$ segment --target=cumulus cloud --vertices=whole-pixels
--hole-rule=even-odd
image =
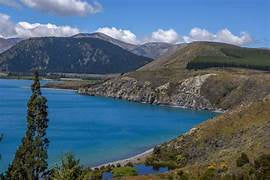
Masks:
[[[101,11],[102,9],[102,5],[96,1],[91,4],[86,1],[80,0],[21,0],[22,3],[28,7],[44,11],[46,12],[64,16],[75,15],[84,16],[84,15],[96,13]]]
[[[60,36],[58,37],[66,36],[70,36],[79,33],[79,29],[70,27],[71,26],[59,26],[52,24],[46,24],[34,23],[32,24],[27,22],[23,22],[13,23],[8,15],[2,14],[0,14],[0,27],[6,27],[4,28],[0,28],[0,37],[6,37],[4,38],[11,37],[21,37],[25,38],[30,37],[34,37],[55,36]]]
[[[212,33],[205,29],[197,28],[192,28],[188,35],[181,37],[175,30],[171,29],[165,30],[159,29],[151,33],[147,38],[143,39],[138,39],[134,33],[129,30],[125,29],[118,29],[114,27],[103,27],[96,30],[96,32],[100,32],[119,40],[129,43],[134,44],[141,44],[147,42],[155,42],[178,43],[185,42],[187,43],[195,41],[203,41],[222,42],[241,46],[250,44],[254,41],[251,35],[246,32],[242,32],[238,35],[233,34],[229,29],[224,29],[220,30],[216,33]],[[80,33],[80,29],[67,26],[58,26],[54,24],[45,24],[24,22],[20,22],[16,23],[12,22],[9,16],[5,14],[0,13],[0,27],[5,27],[0,29],[0,37],[8,38],[9,37],[25,37],[23,38],[32,37],[36,37],[53,36],[60,37],[71,36]]]
[[[139,42],[139,41],[134,33],[133,34],[130,30],[118,29],[114,27],[104,27],[97,29],[96,33],[97,32],[100,32],[105,34],[113,38],[129,43],[134,44],[138,44]]]
[[[15,27],[15,31],[18,36],[21,37],[35,37],[54,36],[58,37],[69,36],[80,33],[78,32],[80,31],[76,28],[73,28],[69,26],[59,26],[52,24],[41,24],[37,23],[31,24],[27,22],[19,22]]]
[[[233,34],[227,29],[224,29],[220,31],[216,34],[217,41],[222,42],[229,43],[237,45],[245,45],[249,44],[253,41],[251,36],[246,32],[242,32],[241,31],[240,36],[237,36]]]
[[[177,43],[181,41],[182,40],[181,38],[175,30],[171,29],[166,30],[160,29],[151,33],[151,35],[142,40],[143,39],[138,39],[136,35],[134,33],[129,30],[122,29],[118,29],[114,27],[104,27],[96,30],[96,32],[100,32],[105,34],[111,37],[128,43],[135,44],[139,44],[147,42],[160,42],[173,43]]]
[[[171,29],[166,30],[160,29],[158,29],[158,30],[152,33],[150,39],[149,37],[147,41],[152,42],[161,42],[172,43],[176,43],[180,42],[181,38],[175,30]]]
[[[10,19],[10,17],[8,15],[0,13],[0,37],[7,37],[11,36],[15,34],[14,25]]]
[[[98,28],[97,32],[100,32],[119,40],[130,43],[135,44],[139,44],[147,42],[163,42],[175,44],[178,43],[184,43],[182,42],[189,43],[195,41],[205,41],[220,42],[232,44],[240,46],[247,45],[253,42],[251,35],[246,32],[241,32],[238,36],[233,34],[232,32],[227,29],[223,29],[219,31],[216,33],[212,33],[205,29],[198,28],[194,28],[190,30],[190,33],[186,36],[181,36],[173,29],[163,30],[165,29],[159,29],[153,32],[149,36],[142,40],[137,38],[136,35],[129,30],[118,29],[114,27],[110,28],[108,27]]]
[[[246,32],[241,32],[239,36],[235,35],[232,33],[227,29],[226,28],[219,31],[215,34],[210,32],[205,29],[197,28],[193,28],[190,32],[188,36],[184,36],[183,38],[185,42],[201,41],[205,41],[222,42],[237,45],[241,46],[242,45],[247,45],[253,42],[253,40],[251,36]]]

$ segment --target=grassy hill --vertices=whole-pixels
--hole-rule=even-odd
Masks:
[[[95,74],[116,73],[121,73],[131,71],[136,69],[152,61],[152,59],[136,55],[115,45],[103,40],[95,38],[84,38],[62,37],[44,37],[42,38],[33,38],[22,41],[0,55],[0,71],[27,73],[31,72],[34,69],[38,69],[42,72],[47,73],[53,72],[70,73],[91,73]]]
[[[233,48],[221,48],[220,50],[223,54],[223,56],[199,56],[195,58],[187,64],[187,69],[203,69],[213,67],[236,67],[253,69],[266,70],[270,70],[270,52],[269,50],[257,49],[252,49],[235,47]]]
[[[256,168],[254,168],[254,161],[264,154],[270,154],[270,100],[270,95],[261,101],[254,102],[245,106],[241,106],[231,111],[205,122],[194,128],[187,133],[177,138],[158,147],[156,147],[152,155],[145,161],[149,164],[156,166],[168,165],[173,168],[180,169],[191,177],[196,178],[203,175],[204,172],[211,168],[215,174],[216,178],[211,179],[217,179],[230,175],[243,176],[251,176],[256,173]],[[241,166],[237,161],[243,152],[248,156],[249,160],[245,166]],[[169,174],[174,175],[177,170],[170,172]],[[153,178],[151,179],[159,179],[159,177]],[[270,173],[270,169],[268,169],[268,173]],[[163,179],[169,179],[168,177]]]
[[[226,67],[230,67],[256,69],[265,69],[269,68],[270,62],[270,50],[266,50],[249,48],[244,48],[228,44],[211,42],[196,42],[188,44],[184,47],[179,49],[173,54],[168,57],[161,58],[150,63],[142,67],[138,70],[134,72],[128,74],[128,76],[134,77],[138,80],[143,81],[150,81],[154,85],[158,86],[167,82],[173,82],[190,77],[211,72],[222,71],[224,70],[219,67],[223,64],[211,64],[211,62],[206,60],[210,59],[215,62],[221,60],[223,60],[219,62],[227,61],[227,58],[234,62],[235,66],[224,66]],[[195,63],[199,61],[200,61],[207,62],[201,66]],[[196,72],[196,69],[201,70]]]
[[[266,67],[266,63],[270,57],[270,50],[265,50],[248,48],[244,48],[232,45],[222,43],[200,42],[194,42],[179,49],[173,54],[156,60],[149,63],[137,70],[123,75],[118,78],[109,81],[103,84],[84,89],[81,92],[86,94],[108,96],[142,102],[158,104],[166,104],[184,106],[188,108],[201,109],[217,109],[228,110],[242,104],[263,98],[270,93],[270,73],[266,71],[257,70],[246,68],[232,67],[222,68],[218,67],[194,69],[187,69],[189,64],[198,58],[203,57],[212,57],[225,58],[230,55],[236,59],[240,59],[244,58],[249,64],[256,63],[259,57],[263,57],[264,66]],[[226,49],[226,56],[224,49]]]

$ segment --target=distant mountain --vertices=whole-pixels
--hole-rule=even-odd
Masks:
[[[21,38],[10,38],[8,39],[0,38],[0,53],[1,53],[13,46],[22,40]]]
[[[152,61],[152,59],[145,57],[136,55],[109,42],[96,38],[91,38],[55,37],[45,37],[41,38],[33,38],[22,41],[0,55],[0,71],[19,72],[27,73],[36,68],[43,72],[80,73],[93,73],[97,74],[116,73],[121,73],[131,71],[136,69]]]
[[[170,54],[174,52],[179,48],[184,46],[186,44],[172,44],[160,42],[149,42],[151,43],[146,43],[137,47],[130,52],[132,52],[138,55],[140,55],[148,57],[155,59],[159,58],[167,54]]]
[[[188,44],[182,48],[178,49],[175,53],[163,59],[162,58],[154,61],[140,68],[141,71],[168,71],[171,76],[175,76],[174,71],[182,72],[186,70],[196,69],[205,69],[213,67],[233,67],[255,69],[265,70],[269,70],[270,66],[270,50],[255,48],[246,48],[233,45],[229,44],[213,42],[194,42]]]
[[[75,35],[71,37],[78,38],[96,38],[109,42],[118,46],[129,51],[131,51],[137,47],[137,45],[132,44],[121,41],[113,38],[107,35],[102,33],[97,32],[95,33],[80,33],[76,35]]]
[[[116,45],[133,53],[138,55],[148,57],[154,59],[160,58],[162,56],[168,53],[174,52],[175,50],[184,45],[185,44],[179,44],[177,45],[168,43],[158,42],[151,42],[140,45],[136,45],[124,42],[113,38],[109,36],[102,33],[96,32],[98,33],[81,33],[73,36],[71,37],[78,38],[98,38]]]

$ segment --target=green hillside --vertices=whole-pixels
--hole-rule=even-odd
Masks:
[[[246,68],[264,70],[270,70],[270,51],[268,50],[259,49],[237,48],[221,48],[220,51],[225,55],[221,56],[199,56],[195,58],[187,64],[187,69],[203,69],[213,67],[235,67]]]
[[[34,38],[22,41],[0,55],[0,71],[28,73],[34,69],[38,69],[42,72],[47,73],[53,72],[68,73],[91,73],[95,74],[118,73],[128,72],[136,69],[152,61],[152,59],[136,55],[113,44],[96,38],[83,38],[61,37],[45,37],[41,38]]]
[[[258,101],[244,107],[239,107],[231,111],[205,122],[194,128],[187,133],[178,137],[171,141],[155,148],[153,153],[146,161],[146,163],[156,166],[168,166],[175,170],[166,175],[162,179],[178,179],[180,175],[179,172],[180,169],[189,179],[204,179],[203,176],[212,176],[207,179],[226,179],[230,180],[235,179],[249,179],[253,176],[253,179],[267,179],[270,175],[270,164],[265,164],[263,169],[259,169],[255,161],[259,161],[260,157],[265,157],[263,162],[268,163],[270,162],[270,131],[269,127],[270,121],[270,95],[261,101]],[[247,155],[249,160],[245,161],[241,157],[243,153]],[[157,176],[155,177],[151,177],[151,179],[161,179]],[[210,175],[208,174],[209,168],[212,171]]]

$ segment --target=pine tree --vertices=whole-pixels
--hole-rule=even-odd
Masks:
[[[22,143],[19,147],[16,153],[13,161],[6,174],[6,178],[13,180],[13,179],[26,180],[36,180],[41,178],[45,173],[47,169],[48,164],[47,163],[47,152],[49,141],[46,136],[46,131],[48,124],[47,102],[46,98],[42,96],[41,92],[40,87],[39,77],[37,72],[35,72],[32,87],[31,85],[32,94],[28,102],[27,121],[27,129],[25,135],[26,136],[22,139]]]

